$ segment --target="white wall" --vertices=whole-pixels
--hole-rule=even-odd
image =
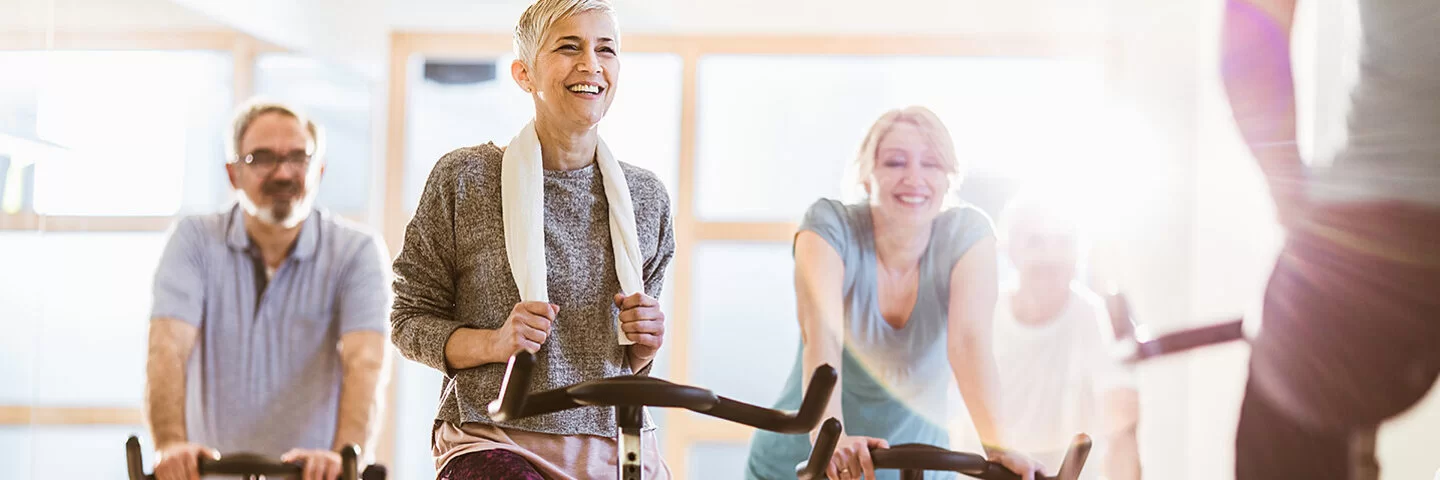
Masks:
[[[1195,20],[1202,2],[1186,1],[1114,0],[1106,11],[1114,48],[1110,62],[1111,98],[1118,106],[1132,110],[1146,128],[1133,133],[1133,142],[1154,144],[1145,154],[1147,163],[1154,164],[1154,174],[1148,178],[1134,180],[1148,182],[1145,188],[1134,187],[1135,211],[1129,213],[1131,229],[1120,234],[1116,243],[1101,246],[1097,256],[1109,259],[1115,270],[1106,275],[1120,291],[1127,293],[1138,320],[1160,331],[1187,325],[1190,317],[1190,287],[1195,260],[1191,254],[1195,214],[1193,209],[1196,77],[1202,66],[1194,53],[1203,39],[1200,23]],[[1191,388],[1183,359],[1166,359],[1141,366],[1137,371],[1141,389],[1141,455],[1146,478],[1183,479],[1215,478],[1192,475],[1199,462],[1187,453]]]

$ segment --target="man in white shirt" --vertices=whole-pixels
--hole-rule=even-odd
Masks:
[[[1140,471],[1135,436],[1138,397],[1130,371],[1109,355],[1113,338],[1103,300],[1074,279],[1083,244],[1073,215],[1065,214],[1057,203],[1024,196],[1012,201],[1000,220],[1002,246],[1016,270],[1016,280],[1003,286],[996,306],[993,333],[994,349],[1000,374],[1001,425],[1006,437],[1016,448],[1052,468],[1059,468],[1070,440],[1080,431],[1089,434],[1095,442],[1082,478],[1139,479]]]

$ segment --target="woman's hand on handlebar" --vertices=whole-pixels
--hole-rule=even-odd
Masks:
[[[559,306],[542,302],[523,302],[515,305],[504,324],[495,332],[495,352],[498,358],[507,359],[522,350],[534,353],[538,351],[548,338],[553,323],[559,310]]]
[[[341,456],[336,452],[325,450],[293,449],[281,456],[281,462],[303,465],[303,476],[301,480],[334,480],[339,477],[342,472],[341,465]]]
[[[832,480],[872,480],[876,479],[875,469],[870,453],[871,448],[889,448],[888,442],[883,439],[859,436],[850,436],[842,434],[826,471],[827,479]]]
[[[1036,480],[1037,475],[1047,475],[1042,464],[1019,452],[998,448],[988,448],[987,461],[999,464],[1019,475],[1024,480]]]
[[[665,329],[665,316],[657,300],[642,292],[638,292],[629,296],[617,293],[614,298],[614,304],[620,311],[619,315],[620,327],[627,338],[635,343],[629,347],[636,363],[647,363],[653,359],[663,344]]]
[[[159,460],[155,467],[153,475],[156,480],[200,480],[199,467],[199,460],[203,455],[215,459],[220,459],[220,454],[213,449],[202,445],[189,443],[177,443],[158,450]]]

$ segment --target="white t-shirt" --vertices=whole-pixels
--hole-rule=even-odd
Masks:
[[[1114,341],[1103,300],[1078,285],[1072,285],[1069,300],[1059,315],[1045,325],[1027,325],[1017,322],[1012,310],[1013,288],[1003,289],[996,306],[993,333],[994,350],[1000,375],[999,414],[1003,435],[1010,447],[1024,452],[1044,464],[1052,475],[1059,468],[1070,442],[1077,433],[1087,433],[1095,441],[1081,478],[1097,478],[1103,471],[1106,439],[1103,394],[1116,387],[1134,388],[1133,375],[1109,354]]]

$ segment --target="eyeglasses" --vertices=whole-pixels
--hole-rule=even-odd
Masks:
[[[246,165],[260,172],[268,173],[273,171],[280,165],[288,165],[294,168],[302,170],[307,168],[312,158],[310,152],[303,150],[296,150],[283,154],[266,149],[260,149],[244,156],[242,160]]]

